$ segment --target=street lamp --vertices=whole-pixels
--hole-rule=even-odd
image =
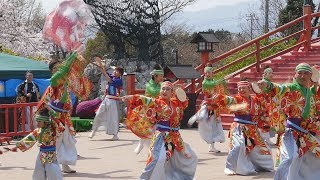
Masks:
[[[219,40],[215,37],[214,33],[206,32],[199,32],[191,41],[191,43],[197,43],[198,48],[197,52],[201,52],[201,56],[202,64],[204,64],[204,65],[208,62],[209,58],[209,52],[213,52],[213,45],[215,44],[219,44],[220,42],[220,40]]]

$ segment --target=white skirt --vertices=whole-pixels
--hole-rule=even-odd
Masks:
[[[53,163],[48,163],[42,164],[40,160],[40,151],[37,157],[36,162],[36,163],[33,175],[33,180],[63,180],[61,170],[57,162],[58,161],[51,162]]]
[[[101,127],[101,125],[108,135],[117,135],[119,130],[119,118],[118,109],[117,100],[109,99],[107,96],[102,102],[98,110],[94,119],[93,125],[92,127],[93,131],[96,131],[102,129],[98,127]]]
[[[272,155],[264,155],[260,153],[260,147],[256,146],[255,146],[253,150],[247,154],[246,153],[245,139],[242,133],[240,126],[240,124],[237,125],[237,126],[233,131],[230,138],[232,138],[232,147],[233,147],[229,152],[227,159],[225,170],[226,175],[227,174],[234,174],[247,175],[255,173],[258,171],[273,171],[274,168]],[[268,149],[270,149],[271,150],[269,146]]]
[[[151,151],[153,158],[151,163],[147,165],[140,176],[140,180],[192,180],[194,177],[197,165],[197,157],[190,147],[186,142],[185,145],[185,150],[188,154],[192,155],[191,158],[187,158],[180,152],[175,151],[171,157],[167,162],[166,158],[166,154],[165,145],[163,138],[163,136],[159,134],[156,139],[153,147]]]
[[[56,141],[57,155],[58,162],[59,164],[68,165],[75,165],[77,160],[77,150],[75,144],[76,144],[76,140],[74,136],[70,134],[68,126],[66,124],[65,129],[62,135],[58,136]]]
[[[198,126],[199,133],[202,139],[208,143],[209,144],[216,142],[225,142],[225,137],[221,121],[217,121],[213,114],[211,117],[210,117],[206,120],[199,121]]]

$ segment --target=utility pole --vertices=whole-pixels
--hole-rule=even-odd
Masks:
[[[176,65],[179,64],[178,60],[179,58],[178,53],[178,49],[176,48],[174,49],[172,49],[172,53],[176,54],[175,55],[175,63]]]
[[[271,0],[265,0],[265,20],[264,29],[264,33],[268,33],[269,31],[269,1]]]
[[[252,41],[253,37],[253,26],[254,20],[256,20],[258,19],[254,17],[256,16],[252,13],[250,13],[250,14],[246,16],[246,17],[250,18],[246,20],[249,21],[250,21],[250,38]]]

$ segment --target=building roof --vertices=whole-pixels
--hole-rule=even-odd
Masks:
[[[167,65],[164,69],[166,75],[166,72],[170,71],[174,74],[176,78],[183,79],[196,79],[201,77],[201,74],[191,65]]]
[[[0,53],[0,80],[15,79],[25,79],[25,74],[28,70],[32,71],[34,78],[50,78],[51,74],[49,70],[48,65],[42,62],[22,57],[14,56],[2,53]]]
[[[216,38],[214,34],[213,33],[205,32],[199,32],[191,41],[191,43],[203,42],[203,41],[207,42],[216,43],[220,43],[220,40]]]

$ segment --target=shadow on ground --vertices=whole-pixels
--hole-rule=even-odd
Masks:
[[[91,149],[91,150],[100,149],[107,149],[117,147],[126,146],[130,146],[134,144],[135,143],[127,143],[125,144],[114,145],[112,146],[100,147]]]
[[[35,170],[33,168],[19,167],[16,166],[12,167],[7,167],[3,165],[1,167],[0,165],[0,170],[12,170],[17,169],[30,170]]]
[[[62,176],[67,177],[77,177],[81,178],[82,177],[96,179],[96,178],[107,179],[136,179],[136,177],[128,176],[120,176],[114,177],[109,175],[114,174],[120,174],[126,172],[131,172],[128,170],[118,170],[116,171],[112,171],[104,173],[97,174],[91,173],[83,173],[79,172],[70,174],[65,174]]]

